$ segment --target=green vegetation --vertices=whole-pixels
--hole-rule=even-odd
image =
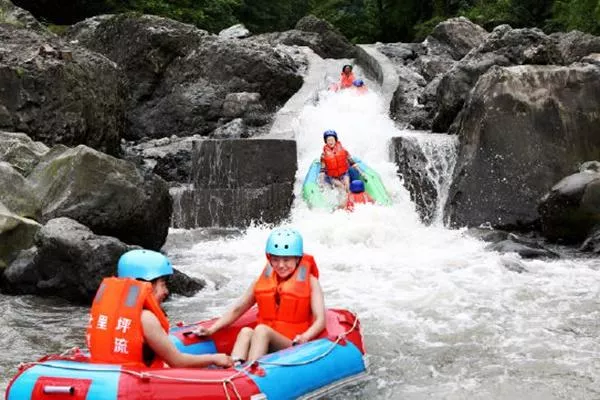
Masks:
[[[422,40],[438,22],[454,16],[465,16],[489,30],[500,24],[507,23],[514,27],[538,27],[547,32],[578,29],[585,32],[600,34],[600,0],[372,0],[68,0],[43,1],[25,0],[14,0],[16,4],[29,10],[40,19],[59,25],[70,24],[93,15],[131,11],[159,15],[194,24],[200,28],[215,32],[239,22],[243,23],[254,33],[291,29],[302,16],[311,13],[330,22],[352,41],[365,43],[378,41],[389,42]]]

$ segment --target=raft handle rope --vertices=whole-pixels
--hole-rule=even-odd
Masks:
[[[147,381],[153,378],[158,379],[177,382],[197,383],[201,384],[220,383],[222,384],[227,400],[231,400],[230,391],[227,385],[230,385],[234,393],[237,400],[243,400],[237,389],[233,380],[240,377],[242,373],[251,369],[261,364],[266,365],[286,367],[306,365],[317,361],[323,358],[332,352],[336,345],[355,329],[358,323],[358,317],[353,313],[351,313],[354,318],[352,326],[346,331],[338,335],[329,348],[321,354],[305,361],[293,363],[282,363],[262,361],[257,360],[248,364],[227,378],[221,379],[208,379],[186,378],[172,377],[150,372],[138,372],[122,368],[120,369],[97,367],[99,368],[91,368],[87,367],[79,368],[74,366],[45,364],[42,362],[33,362],[22,364],[27,366],[40,365],[47,367],[69,370],[103,372],[120,372],[134,376],[142,380]],[[72,348],[62,353],[59,357],[66,357],[70,354],[79,352],[79,348]],[[57,361],[56,360],[47,360],[49,361]]]

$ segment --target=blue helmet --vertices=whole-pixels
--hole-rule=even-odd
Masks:
[[[363,80],[359,79],[357,79],[353,81],[353,85],[356,87],[362,87],[364,84]]]
[[[155,251],[142,249],[137,249],[126,252],[122,255],[118,262],[118,269],[117,273],[118,277],[139,279],[147,281],[151,281],[164,276],[173,275],[173,269],[171,263],[167,257],[160,253]]]
[[[334,137],[336,140],[337,142],[338,138],[336,131],[332,130],[327,130],[323,133],[323,137],[324,141],[326,141],[328,137]]]
[[[271,255],[280,256],[293,256],[302,257],[303,253],[303,239],[300,233],[293,229],[281,228],[273,230],[269,236],[266,245],[266,253]]]
[[[360,193],[365,191],[363,190],[365,190],[363,181],[359,180],[353,180],[350,184],[350,191],[353,193]]]

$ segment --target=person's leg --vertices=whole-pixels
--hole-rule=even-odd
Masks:
[[[245,327],[240,330],[240,331],[236,339],[231,355],[234,360],[240,360],[244,361],[248,359],[248,355],[254,332],[253,328]]]
[[[349,191],[349,174],[345,174],[343,177],[343,185],[346,192],[347,194]]]
[[[277,351],[292,346],[292,340],[277,332],[267,325],[259,324],[255,329],[252,337],[248,360],[254,361],[271,351]]]
[[[335,188],[344,189],[344,185],[341,179],[339,178],[332,178],[331,180]]]

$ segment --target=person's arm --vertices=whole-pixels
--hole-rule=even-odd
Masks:
[[[311,326],[303,333],[297,336],[293,341],[297,343],[304,343],[311,340],[320,334],[326,326],[326,311],[325,309],[323,292],[318,279],[311,275],[311,308],[314,320]]]
[[[364,173],[360,168],[359,166],[354,160],[348,152],[348,156],[347,159],[348,163],[351,167],[356,169],[356,170],[359,174],[360,175],[364,177]]]
[[[243,314],[253,306],[256,302],[254,295],[254,287],[255,283],[252,283],[241,298],[237,300],[233,307],[224,314],[211,326],[205,330],[196,332],[197,334],[206,335],[212,335],[220,329],[229,325],[238,319]]]
[[[213,364],[223,367],[229,367],[233,364],[230,357],[221,353],[215,354],[197,355],[181,353],[170,340],[167,333],[163,329],[157,317],[150,310],[143,310],[141,316],[141,320],[144,337],[147,343],[154,352],[171,367],[178,368],[193,367],[200,368]]]

